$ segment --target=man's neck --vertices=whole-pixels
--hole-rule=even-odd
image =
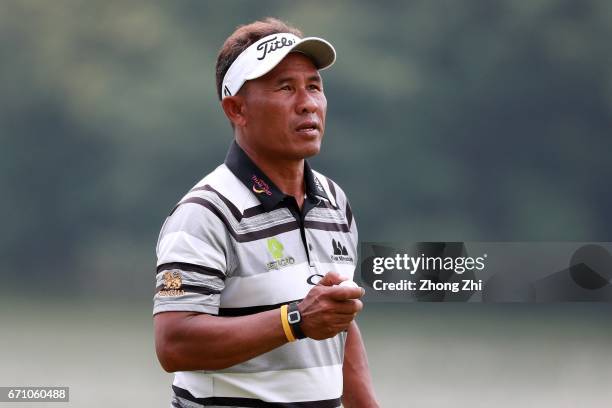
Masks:
[[[295,198],[300,208],[302,207],[304,200],[305,193],[304,170],[304,159],[296,160],[272,160],[260,155],[248,149],[249,147],[241,146],[244,151],[257,166],[282,192]]]

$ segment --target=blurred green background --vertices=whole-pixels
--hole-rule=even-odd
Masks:
[[[440,0],[368,2],[364,1],[131,1],[3,0],[0,13],[0,125],[1,253],[3,283],[0,290],[0,385],[70,385],[72,406],[168,406],[171,376],[162,371],[154,356],[151,315],[157,233],[168,211],[191,186],[223,160],[232,135],[215,96],[214,67],[218,48],[237,25],[276,15],[301,28],[306,35],[322,36],[335,44],[339,60],[323,74],[328,102],[327,128],[322,154],[312,160],[314,167],[337,181],[349,195],[363,241],[491,240],[610,241],[612,121],[612,3],[602,0],[444,1]],[[607,406],[612,378],[610,311],[609,305],[376,305],[367,305],[360,318],[379,397],[384,407],[554,407]]]

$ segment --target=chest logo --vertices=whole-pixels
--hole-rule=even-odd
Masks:
[[[332,239],[332,253],[330,256],[331,260],[335,263],[354,263],[353,257],[350,256],[345,246],[342,245],[339,241],[335,241],[335,239]]]
[[[284,251],[284,247],[280,241],[275,237],[267,239],[267,248],[274,261],[266,263],[266,269],[271,270],[273,269],[278,270],[284,267],[294,264],[295,262],[294,258],[290,256],[284,256],[283,251]]]

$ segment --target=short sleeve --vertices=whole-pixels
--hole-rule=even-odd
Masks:
[[[170,311],[191,311],[218,315],[221,294],[228,269],[227,254],[228,238],[224,224],[215,214],[204,207],[193,203],[186,203],[178,206],[165,221],[160,233],[156,250],[157,256],[156,285],[153,314]]]

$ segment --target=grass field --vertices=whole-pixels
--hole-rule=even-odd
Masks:
[[[377,392],[383,407],[606,407],[612,399],[612,342],[611,307],[606,305],[579,305],[563,304],[551,306],[533,305],[423,304],[386,305],[370,304],[358,320],[364,336]],[[1,340],[0,346],[0,386],[53,385],[70,387],[70,403],[37,403],[35,407],[168,407],[172,376],[160,369],[154,353],[150,305],[92,302],[67,303],[53,302],[27,303],[6,297],[0,305]],[[0,407],[26,407],[25,403],[0,403]]]

